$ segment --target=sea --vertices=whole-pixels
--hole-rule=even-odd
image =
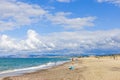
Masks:
[[[44,57],[40,58],[0,58],[0,77],[12,76],[21,75],[24,73],[35,72],[35,71],[45,69],[50,68],[54,66],[60,65],[66,62],[69,62],[70,60],[70,58],[65,58],[61,57],[63,58],[60,57],[56,58],[58,57],[52,58],[54,57]]]

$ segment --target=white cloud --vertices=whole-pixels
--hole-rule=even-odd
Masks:
[[[40,52],[45,50],[49,50],[53,47],[55,46],[51,43],[50,42],[48,46],[47,43],[45,44],[40,40],[39,36],[36,32],[32,30],[28,30],[26,39],[23,40],[19,40],[19,41],[16,39],[11,38],[6,35],[1,35],[0,40],[0,51],[6,52],[6,51],[10,52],[9,51],[13,52],[24,51],[31,51],[29,52],[34,51],[36,52],[36,51]]]
[[[96,0],[101,3],[104,2],[106,2],[114,4],[120,6],[120,0]]]
[[[54,33],[44,36],[42,36],[37,33],[33,30],[28,30],[26,39],[22,39],[18,41],[17,39],[11,38],[9,36],[5,35],[1,35],[0,40],[0,51],[3,52],[19,52],[23,51],[30,52],[59,52],[63,51],[68,53],[72,52],[76,53],[80,54],[79,53],[83,52],[83,53],[87,51],[93,51],[97,49],[98,50],[107,50],[112,52],[113,51],[119,51],[120,49],[120,40],[119,33],[120,35],[120,30],[116,30],[100,31],[93,31],[95,32],[90,31],[74,32],[68,32]]]
[[[118,40],[114,40],[113,36],[114,37],[118,37],[116,38],[119,39],[118,36],[119,38],[118,34],[120,33],[119,30],[113,30],[109,31],[97,31],[93,32],[89,31],[77,32],[68,32],[57,34],[57,33],[53,36],[52,34],[54,40],[54,36],[55,38],[55,39],[59,40],[57,42],[56,40],[57,48],[68,49],[74,49],[85,50],[89,50],[94,49],[92,50],[97,49],[109,49],[120,48]]]
[[[26,3],[15,1],[17,0],[0,0],[0,16],[1,14],[0,19],[0,31],[8,30],[12,29],[16,27],[19,27],[29,25],[36,22],[36,21],[40,19],[40,17],[41,17],[46,13],[48,12],[46,11],[39,6],[37,5],[31,5]]]
[[[72,14],[67,12],[58,12],[54,13],[54,14],[49,11],[45,10],[44,9],[39,6],[41,5],[35,5],[22,2],[20,2],[16,0],[0,0],[0,16],[1,14],[0,19],[0,31],[11,30],[19,27],[28,26],[34,23],[38,23],[39,21],[39,23],[43,21],[43,22],[47,20],[47,21],[57,25],[63,26],[63,27],[71,29],[80,29],[86,26],[94,26],[93,20],[94,22],[95,18],[96,17],[81,17],[83,18],[78,17],[74,18],[70,18],[71,15],[72,17]]]
[[[55,1],[61,2],[68,3],[72,1],[73,0],[57,0]]]
[[[48,20],[49,20],[54,24],[60,25],[64,27],[64,28],[71,29],[77,29],[75,30],[83,29],[81,28],[88,26],[86,27],[90,26],[88,27],[93,26],[94,26],[94,23],[93,23],[96,18],[97,17],[88,17],[78,18],[80,17],[76,18],[71,18],[67,17],[72,13],[68,13],[60,12],[58,13],[57,13],[54,15],[50,15],[50,14],[47,16]]]

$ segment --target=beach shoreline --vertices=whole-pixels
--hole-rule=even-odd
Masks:
[[[22,75],[16,76],[6,77],[0,80],[120,80],[120,59],[113,60],[115,59],[111,58],[101,58],[89,57],[87,58],[78,58],[77,60],[68,62],[61,65],[57,66],[47,69],[42,70],[38,70],[35,72],[30,73],[26,73]],[[72,70],[69,69],[70,66],[74,66],[74,69]]]
[[[24,73],[11,76],[1,77],[0,76],[0,80],[8,80],[6,78],[12,77],[16,77],[21,76],[28,75],[36,73],[42,72],[53,69],[63,66],[67,64],[71,63],[71,61],[66,61],[66,62],[58,65],[49,67],[50,68],[40,69],[32,72],[28,72]]]
[[[46,65],[49,64],[49,63],[37,66],[36,66],[25,68],[20,69],[8,70],[0,73],[0,80],[6,77],[17,76],[26,75],[27,74],[36,72],[45,70],[57,67],[61,65],[63,65],[71,61],[69,60],[65,61],[52,62],[52,65]],[[44,67],[40,68],[41,66],[45,65]],[[50,63],[51,63],[51,62],[50,61]]]

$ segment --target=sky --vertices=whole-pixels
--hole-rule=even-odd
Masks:
[[[98,54],[100,55],[103,54],[120,53],[120,22],[120,0],[0,0],[0,51],[0,55],[19,54],[25,54],[23,53],[32,54],[39,53],[39,54],[43,53],[45,54],[49,53],[53,54],[57,53],[58,54]]]

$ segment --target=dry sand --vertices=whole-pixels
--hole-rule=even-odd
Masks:
[[[35,72],[22,75],[21,76],[7,77],[1,80],[120,80],[120,59],[114,60],[115,59],[106,58],[102,58],[98,59],[93,57],[88,57],[90,58],[81,58],[77,61],[67,63],[53,68],[40,71]],[[72,65],[76,66],[74,70],[69,70],[68,67]],[[73,63],[75,64],[72,64]]]

